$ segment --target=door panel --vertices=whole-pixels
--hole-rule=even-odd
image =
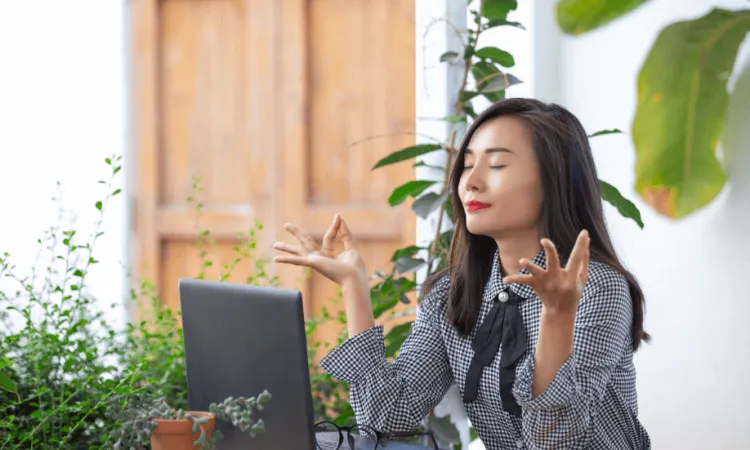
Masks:
[[[377,159],[414,142],[414,0],[137,0],[133,1],[135,146],[136,168],[133,243],[135,272],[154,281],[165,304],[178,310],[177,279],[196,276],[205,264],[194,244],[200,230],[208,229],[217,243],[212,266],[206,268],[206,278],[218,279],[223,267],[236,259],[237,233],[250,230],[257,219],[265,225],[257,244],[257,256],[269,259],[274,255],[271,245],[274,240],[292,241],[282,228],[284,222],[296,222],[320,240],[336,212],[343,214],[359,242],[371,271],[386,269],[392,252],[415,241],[415,221],[407,206],[389,208],[386,200],[391,190],[414,175],[409,163],[370,172]],[[269,270],[280,277],[282,286],[302,290],[308,316],[327,304],[334,312],[342,306],[331,302],[337,291],[333,283],[315,274],[305,280],[301,268],[270,265]],[[253,269],[252,261],[242,260],[229,281],[244,282]],[[193,176],[201,178],[200,209],[191,201]],[[322,329],[320,338],[334,338],[339,325]]]

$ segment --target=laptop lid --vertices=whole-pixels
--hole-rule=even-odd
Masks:
[[[192,410],[207,411],[211,402],[220,402],[229,397],[243,397],[256,396],[267,389],[272,397],[262,411],[254,413],[253,418],[263,418],[266,430],[252,439],[248,434],[222,421],[217,421],[217,427],[225,436],[218,446],[219,450],[251,449],[262,450],[315,450],[314,429],[302,297],[299,291],[190,279],[179,279],[179,290],[183,327],[188,388],[189,405]]]

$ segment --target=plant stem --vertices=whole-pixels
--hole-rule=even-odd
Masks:
[[[457,153],[455,146],[455,142],[457,133],[455,129],[452,130],[448,140],[446,169],[444,173],[443,186],[440,195],[444,195],[450,187],[449,184],[454,157]],[[464,69],[463,78],[457,94],[454,116],[458,116],[462,113],[464,104],[463,95],[466,89],[468,78],[472,65],[471,57],[464,58]],[[428,277],[432,272],[435,259],[435,254],[438,248],[443,219],[445,213],[444,209],[445,201],[441,206],[437,221],[435,234],[428,257]],[[474,37],[473,42],[471,40],[471,31],[467,41],[472,42],[471,47],[471,54],[473,55],[477,45],[479,37],[482,31],[481,24],[481,17],[477,16],[476,28],[473,33]],[[480,0],[479,15],[484,8],[484,0]]]

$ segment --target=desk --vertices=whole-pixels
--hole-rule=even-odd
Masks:
[[[316,434],[316,439],[318,446],[321,450],[331,450],[335,449],[339,438],[338,433],[334,432],[321,432]],[[426,446],[401,443],[397,441],[389,441],[387,446],[378,445],[378,450],[406,450],[433,450],[432,446]],[[356,450],[374,450],[374,442],[366,438],[358,436],[352,436],[355,438]],[[340,450],[350,450],[346,435],[344,435],[344,441],[341,446]]]

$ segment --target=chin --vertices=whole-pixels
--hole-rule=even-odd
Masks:
[[[491,225],[483,222],[487,222],[483,220],[476,220],[480,218],[467,218],[466,225],[467,229],[470,233],[475,235],[490,236],[496,234],[498,230],[494,227],[490,226]]]

